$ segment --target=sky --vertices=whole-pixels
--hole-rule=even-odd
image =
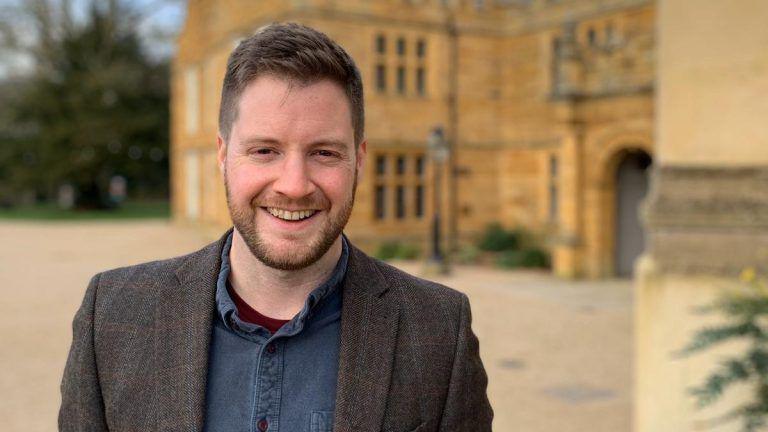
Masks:
[[[147,12],[140,24],[138,30],[150,55],[157,58],[172,56],[175,51],[175,36],[183,24],[186,11],[186,0],[125,0],[125,4],[130,7]],[[31,57],[24,53],[11,53],[2,49],[0,53],[0,79],[16,74],[22,74],[32,66]],[[0,0],[0,19],[15,16],[14,12],[22,6],[25,0]],[[25,22],[11,19],[12,24],[18,31],[19,38],[28,43],[34,39],[34,34]],[[71,0],[74,18],[81,21],[85,17],[90,0]],[[49,0],[57,4],[59,0]]]

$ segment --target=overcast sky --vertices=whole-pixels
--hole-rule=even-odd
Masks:
[[[183,24],[186,11],[186,0],[126,0],[126,4],[133,8],[147,11],[146,17],[140,24],[138,30],[150,54],[156,57],[164,57],[171,56],[175,50],[175,36]],[[28,69],[31,64],[30,58],[22,53],[12,54],[5,52],[0,55],[0,79],[4,78],[11,74],[17,74]],[[24,0],[0,0],[0,18],[17,15],[13,12],[23,4]],[[71,0],[74,18],[82,20],[85,16],[89,0]],[[33,31],[24,27],[25,23],[14,20],[10,20],[19,30],[19,36],[29,41],[33,36]]]

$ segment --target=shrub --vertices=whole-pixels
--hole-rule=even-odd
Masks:
[[[496,264],[501,267],[506,268],[548,268],[550,265],[550,258],[547,252],[537,248],[529,248],[531,249],[502,251],[497,257]]]
[[[518,249],[520,245],[521,236],[519,231],[507,231],[499,223],[494,223],[487,226],[478,244],[479,249],[486,251],[491,251],[496,252],[514,250]]]
[[[394,241],[388,241],[380,244],[375,254],[376,258],[383,260],[401,259],[408,260],[415,259],[420,256],[420,249],[416,245]]]

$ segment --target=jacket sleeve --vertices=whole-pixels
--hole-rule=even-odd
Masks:
[[[447,432],[464,431],[480,432],[491,431],[493,412],[486,394],[486,390],[488,379],[479,355],[479,343],[471,328],[471,312],[467,296],[462,294],[461,312],[455,352],[449,388],[439,430]]]
[[[59,431],[108,431],[104,413],[104,406],[97,371],[94,347],[94,313],[96,294],[100,275],[96,275],[91,281],[86,291],[83,302],[76,314],[73,321],[73,340],[66,364],[61,385],[62,400],[58,420]]]

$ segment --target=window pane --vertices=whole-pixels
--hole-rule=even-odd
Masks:
[[[402,65],[397,68],[397,89],[399,94],[405,94],[406,92],[406,81],[405,69]]]
[[[376,85],[377,89],[381,92],[386,91],[386,70],[384,65],[380,64],[376,66]]]
[[[384,35],[378,35],[376,39],[376,51],[381,54],[384,54],[386,51],[386,39]]]
[[[416,158],[416,162],[415,166],[416,170],[416,174],[420,177],[423,176],[424,172],[424,157],[420,156]]]
[[[414,205],[415,209],[415,217],[419,218],[423,217],[424,213],[424,187],[421,185],[417,185],[415,189],[415,195],[414,197],[415,201]]]
[[[558,173],[558,162],[557,157],[553,155],[554,156],[550,156],[550,177],[553,179],[557,177]]]
[[[417,41],[416,51],[417,57],[421,58],[425,57],[426,51],[426,42],[422,39],[421,39]]]
[[[380,155],[376,157],[376,174],[379,175],[384,175],[386,172],[386,156],[382,155]]]
[[[551,155],[549,160],[550,168],[549,195],[549,221],[556,224],[558,217],[558,190],[557,186],[558,166],[558,161],[557,156]]]
[[[405,216],[405,187],[399,184],[396,188],[396,217],[399,219],[403,219]]]
[[[552,182],[549,188],[549,195],[550,200],[549,205],[549,219],[551,223],[556,223],[558,218],[558,192],[556,184]]]
[[[424,95],[425,93],[425,73],[424,69],[420,67],[421,68],[417,68],[416,73],[416,89],[418,94],[420,95]]]
[[[402,175],[405,173],[405,169],[406,161],[405,156],[401,155],[399,155],[396,160],[396,172],[398,175]]]
[[[404,56],[406,52],[406,46],[405,39],[401,37],[402,38],[398,38],[397,43],[397,54],[401,56]]]
[[[385,186],[381,185],[377,185],[375,189],[375,204],[374,215],[376,219],[384,219],[386,214],[385,203],[386,205],[386,190]]]

